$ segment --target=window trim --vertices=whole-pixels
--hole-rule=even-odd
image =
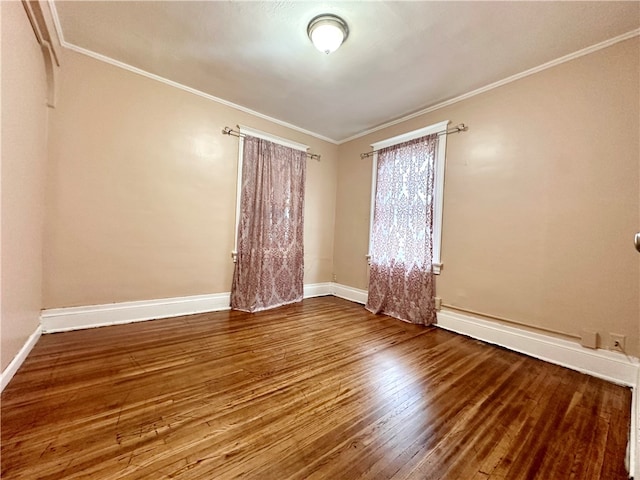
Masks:
[[[433,257],[432,266],[434,274],[440,274],[442,266],[441,256],[442,223],[443,213],[444,183],[446,156],[446,147],[447,133],[439,135],[437,146],[435,163],[434,206],[433,231]],[[375,206],[378,154],[379,150],[431,134],[445,132],[450,124],[449,119],[441,122],[370,144],[374,151],[372,166],[372,177],[370,207],[369,238],[367,260],[371,258],[371,244]]]
[[[242,173],[243,167],[244,135],[248,135],[275,143],[287,147],[306,152],[310,149],[307,145],[277,136],[266,132],[242,125],[238,125],[240,133],[238,148],[237,171],[236,196],[236,204],[234,228],[234,246],[230,256],[235,264],[237,260],[238,231],[241,209]]]
[[[310,146],[297,142],[265,132],[249,127],[241,125],[238,125],[240,133],[244,135],[248,135],[265,140],[287,147],[302,151],[306,153]],[[244,139],[240,136],[241,141]]]

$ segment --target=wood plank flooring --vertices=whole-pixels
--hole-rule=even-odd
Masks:
[[[261,313],[220,312],[43,336],[1,397],[1,475],[3,479],[275,479],[348,479],[553,480],[626,479],[624,460],[629,428],[631,395],[629,389],[442,330],[411,325],[383,316],[370,315],[362,306],[332,297],[323,297]]]

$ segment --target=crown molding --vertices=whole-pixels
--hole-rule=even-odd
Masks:
[[[155,74],[146,71],[112,58],[67,42],[64,38],[58,14],[53,0],[48,0],[54,21],[55,26],[60,42],[63,47],[73,51],[131,72],[182,90],[251,115],[290,129],[319,139],[335,145],[339,143],[335,140],[330,138],[267,115],[223,99]]]
[[[336,145],[340,145],[375,132],[451,105],[547,69],[595,52],[634,37],[640,35],[640,28],[628,32],[569,54],[558,58],[498,81],[399,118],[382,124],[341,140],[336,140],[286,122],[193,88],[143,70],[112,58],[70,43],[65,40],[54,0],[47,0],[49,5],[58,37],[62,46],[68,49],[95,59],[163,83],[218,103],[266,120],[285,127]]]
[[[58,32],[58,28],[50,25],[51,20],[47,17],[46,12],[39,0],[22,0],[22,3],[33,30],[36,40],[40,46],[43,57],[46,78],[47,90],[47,106],[51,108],[55,108],[58,89],[59,85],[58,76],[60,64],[60,54],[59,47],[56,42],[52,31]]]
[[[459,102],[483,93],[507,84],[534,74],[570,61],[611,46],[634,37],[640,35],[640,28],[639,28],[569,54],[558,58],[485,86],[423,109],[413,113],[385,123],[344,139],[338,141],[338,146],[348,142],[389,127],[437,110]]]
[[[277,119],[240,105],[233,103],[179,83],[154,74],[98,53],[74,45],[67,42],[63,42],[63,46],[68,49],[134,73],[159,82],[204,98],[251,115],[304,134],[314,137],[332,144],[337,145],[337,141],[281,120]]]

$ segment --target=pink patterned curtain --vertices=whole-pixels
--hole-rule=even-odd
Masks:
[[[431,135],[379,150],[378,154],[377,175],[370,266],[369,292],[366,308],[373,313],[383,313],[412,323],[429,325],[435,321],[434,280],[432,269],[432,235],[434,198],[436,135]]]
[[[252,312],[300,301],[303,297],[303,208],[306,165],[306,153],[301,151],[250,136],[244,138],[241,203],[238,231],[237,255],[231,293],[231,308]]]

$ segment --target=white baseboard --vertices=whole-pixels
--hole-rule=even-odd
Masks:
[[[456,312],[444,310],[437,313],[437,326],[441,328],[465,335],[549,362],[616,383],[632,387],[632,406],[628,458],[629,474],[640,480],[640,467],[637,456],[640,452],[640,433],[638,429],[640,422],[640,396],[637,391],[640,384],[640,371],[638,359],[629,357],[619,353],[598,349],[588,349],[574,342],[532,332],[481,319]]]
[[[443,310],[437,314],[437,326],[461,334],[597,377],[620,384],[633,387],[629,466],[636,479],[640,479],[640,463],[636,460],[640,449],[640,397],[637,390],[640,385],[640,365],[637,358],[629,358],[616,352],[587,349],[575,342],[544,335],[455,312]],[[230,301],[229,292],[209,295],[204,295],[81,307],[75,307],[43,310],[41,317],[41,326],[34,332],[16,357],[2,373],[0,389],[4,389],[37,341],[41,333],[49,333],[88,328],[229,309]],[[331,295],[362,304],[366,303],[368,291],[332,282],[304,285],[304,298]]]
[[[137,301],[88,306],[61,308],[43,310],[41,316],[41,323],[44,333],[52,333],[143,321],[162,318],[226,310],[230,309],[230,292],[223,293],[171,298],[143,301]],[[326,283],[308,284],[304,286],[304,298],[332,295],[332,283]]]
[[[333,287],[332,294],[335,296],[358,303],[362,304],[366,304],[368,293],[367,291],[344,285],[336,283],[332,283],[332,289]]]
[[[43,310],[41,316],[41,324],[43,328],[43,333],[51,333],[134,322],[214,311],[228,310],[230,306],[230,293],[225,293],[171,298],[154,300],[125,302],[101,305],[61,308]]]
[[[598,377],[616,383],[634,387],[639,384],[640,364],[637,358],[630,358],[622,354],[601,349],[595,350],[582,347],[578,343],[549,336],[450,311],[443,310],[438,312],[437,326],[441,328],[459,333],[549,362]],[[339,284],[333,282],[333,295],[362,304],[366,303],[368,291]],[[640,402],[637,407],[640,411]]]
[[[2,392],[9,383],[37,342],[42,333],[42,327],[38,326],[34,332],[29,337],[23,346],[5,369],[0,375],[0,392]]]
[[[638,381],[639,361],[616,352],[587,349],[574,342],[544,335],[455,312],[444,310],[438,312],[437,326],[494,344],[617,383],[635,387]],[[230,293],[213,294],[101,305],[42,310],[41,319],[42,334],[125,323],[230,309]],[[327,282],[304,285],[304,298],[332,295],[362,304],[366,303],[367,291],[336,283]]]
[[[638,359],[630,359],[617,352],[587,349],[574,342],[527,331],[451,311],[443,310],[438,313],[437,325],[442,328],[466,335],[541,359],[617,383],[635,387],[638,381],[639,366]],[[87,328],[230,309],[230,293],[213,294],[101,305],[42,310],[41,318],[42,333],[48,333]],[[304,285],[304,298],[327,295],[332,295],[362,304],[366,303],[367,291],[335,283],[327,282]]]
[[[638,372],[639,366],[638,359],[629,357],[619,353],[600,349],[596,350],[583,347],[577,343],[504,325],[451,311],[443,310],[437,314],[437,326],[444,329],[459,333],[493,344],[498,345],[555,364],[559,365],[619,384],[635,387],[638,380]]]
[[[304,292],[303,294],[304,298],[310,298],[322,296],[332,295],[332,282],[326,282],[324,283],[308,284],[304,285]]]

